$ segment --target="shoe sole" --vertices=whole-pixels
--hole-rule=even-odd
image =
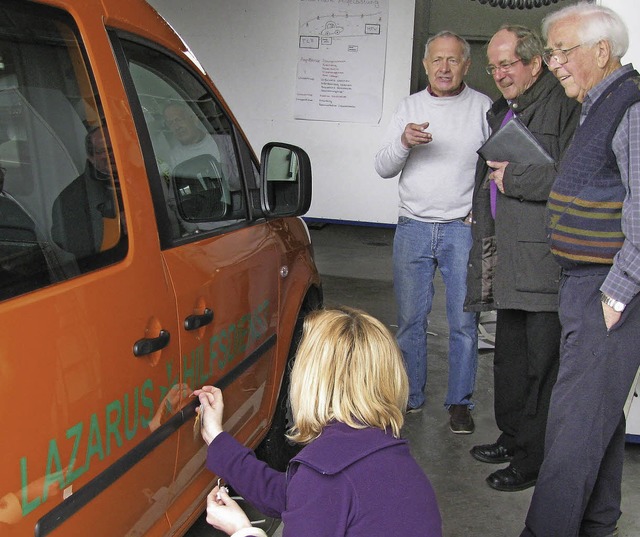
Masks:
[[[462,435],[472,434],[475,430],[475,428],[470,430],[455,430],[453,427],[449,426],[450,431],[455,434],[464,434]]]
[[[422,407],[418,407],[416,408],[408,408],[405,412],[405,414],[416,414],[422,412]]]
[[[517,486],[509,486],[511,487],[503,486],[497,486],[492,484],[488,478],[485,480],[490,487],[495,490],[503,492],[516,492],[525,490],[536,485],[536,479],[532,480]]]

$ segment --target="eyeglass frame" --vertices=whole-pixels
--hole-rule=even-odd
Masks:
[[[572,51],[579,47],[584,45],[586,43],[581,43],[567,49],[556,48],[554,49],[548,49],[544,50],[542,58],[545,64],[549,67],[552,59],[554,59],[560,65],[565,65],[569,60],[568,54]],[[557,57],[557,53],[562,53],[564,57],[564,61],[562,61]]]
[[[512,62],[504,64],[498,66],[488,65],[485,68],[485,72],[490,76],[494,76],[495,71],[501,71],[504,73],[508,73],[511,69],[513,65],[519,62],[523,62],[520,57]]]

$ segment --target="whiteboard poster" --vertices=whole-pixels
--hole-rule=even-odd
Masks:
[[[295,119],[366,123],[378,123],[381,119],[388,16],[388,0],[299,0],[299,28],[297,77],[294,115]]]

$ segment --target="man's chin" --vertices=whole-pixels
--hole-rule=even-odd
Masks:
[[[503,96],[506,100],[513,100],[517,98],[518,96],[516,92],[511,88],[504,88],[506,89],[501,89],[501,92]]]
[[[566,82],[561,81],[561,85],[562,85],[565,91],[566,96],[570,98],[577,99],[579,98],[581,92],[579,88],[574,84],[570,82]]]
[[[447,85],[445,84],[441,85],[439,85],[433,89],[438,94],[445,96],[450,95],[456,93],[460,86],[454,87],[452,83]]]

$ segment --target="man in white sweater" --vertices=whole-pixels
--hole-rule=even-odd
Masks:
[[[440,269],[446,289],[446,309],[449,326],[449,377],[445,406],[449,411],[451,432],[467,435],[475,430],[471,412],[477,365],[477,314],[462,311],[466,290],[466,269],[471,242],[471,232],[468,218],[471,208],[477,150],[490,135],[485,116],[491,105],[491,99],[465,85],[463,78],[470,67],[470,47],[466,41],[452,32],[443,31],[428,40],[423,63],[430,83],[425,90],[407,97],[400,103],[394,114],[382,147],[375,156],[375,169],[382,178],[392,178],[399,174],[399,216],[393,247],[394,287],[398,310],[398,326],[397,339],[403,353],[410,383],[410,394],[407,412],[419,411],[424,404],[427,378],[427,325],[434,294],[433,283],[436,267]]]

